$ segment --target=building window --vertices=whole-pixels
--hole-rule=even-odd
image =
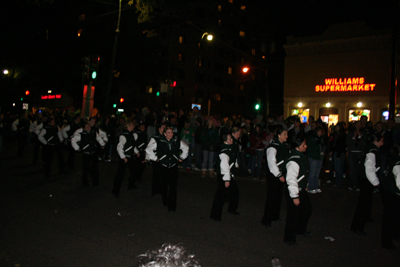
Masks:
[[[183,44],[185,40],[184,36],[179,36],[179,43],[182,44]]]
[[[77,36],[80,37],[82,33],[83,29],[79,29],[81,30],[78,30]]]
[[[185,60],[185,54],[183,52],[179,52],[178,56],[178,60],[184,62]]]
[[[241,5],[241,10],[244,11],[246,10],[246,6],[245,5]]]
[[[214,97],[216,101],[221,101],[221,95],[219,94],[215,94]]]
[[[245,37],[245,32],[244,31],[240,31],[239,35],[241,36],[239,37]]]
[[[232,5],[233,1],[234,0],[228,0],[230,4],[231,3]]]
[[[309,109],[292,109],[291,114],[293,116],[297,116],[299,117],[301,122],[304,123],[308,121],[309,113]]]
[[[147,85],[146,88],[146,93],[151,94],[152,94],[153,90],[153,89],[151,85]]]
[[[221,26],[222,20],[220,18],[218,21],[218,25]]]
[[[254,49],[251,50],[252,55],[256,55],[256,50]]]
[[[233,72],[232,67],[228,67],[228,74],[231,74],[232,76]]]
[[[349,112],[349,121],[352,122],[352,121],[356,121],[360,120],[361,116],[367,116],[369,122],[370,118],[370,110],[368,109],[350,109]]]
[[[239,89],[243,91],[244,89],[244,84],[240,84]]]
[[[221,11],[222,10],[222,6],[220,5],[218,5],[218,11]]]

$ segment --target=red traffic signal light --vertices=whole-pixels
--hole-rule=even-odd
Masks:
[[[29,95],[30,93],[31,92],[27,90],[25,93],[25,95]]]
[[[168,86],[172,87],[176,87],[176,83],[177,85],[176,81],[174,81]]]
[[[124,102],[124,98],[120,98],[120,103],[123,103]]]
[[[249,67],[243,67],[242,71],[243,73],[247,73],[249,71]]]

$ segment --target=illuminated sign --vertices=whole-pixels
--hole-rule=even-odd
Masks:
[[[365,83],[365,78],[363,77],[355,77],[351,78],[329,78],[325,79],[325,85],[316,85],[315,88],[315,92],[344,92],[353,91],[351,92],[358,91],[373,91],[376,85],[377,84],[369,84]]]
[[[61,99],[61,94],[56,94],[58,95],[43,95],[42,94],[41,99]]]

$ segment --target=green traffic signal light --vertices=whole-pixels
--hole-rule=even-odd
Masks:
[[[117,104],[113,104],[113,108],[116,108],[117,106]]]
[[[93,80],[96,79],[97,75],[97,72],[95,71],[93,71],[91,76]]]
[[[22,96],[20,100],[23,101],[23,100]]]
[[[256,110],[259,110],[260,106],[259,104],[256,104],[255,107]]]
[[[157,98],[158,97],[160,96],[160,92],[158,91],[156,94]]]

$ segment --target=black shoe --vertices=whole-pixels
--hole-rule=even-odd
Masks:
[[[350,232],[351,231],[357,234],[362,236],[366,236],[367,235],[364,231],[352,228],[350,228]]]
[[[236,211],[227,211],[230,213],[234,215],[240,215],[240,213]]]
[[[306,231],[302,233],[296,233],[299,235],[304,235],[305,237],[309,237],[313,235],[311,234],[313,233]]]
[[[297,247],[299,245],[294,241],[284,241],[284,243],[288,244],[288,245],[293,247]]]
[[[271,223],[265,222],[266,221],[261,221],[261,224],[267,227],[267,228],[272,227]]]
[[[397,247],[392,244],[393,245],[382,245],[382,248],[389,250],[397,250]]]

